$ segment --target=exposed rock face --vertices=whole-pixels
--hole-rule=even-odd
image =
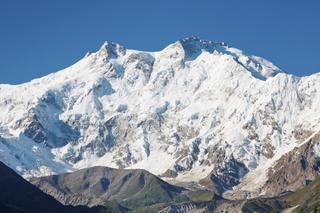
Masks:
[[[166,176],[166,181],[179,182],[190,182],[211,187],[218,186],[220,191],[229,190],[262,166],[270,165],[289,149],[295,147],[306,135],[319,129],[320,115],[320,78],[319,74],[301,78],[286,74],[271,63],[259,57],[248,55],[223,43],[208,41],[195,37],[182,39],[158,52],[146,52],[127,49],[118,44],[106,42],[99,51],[87,55],[77,63],[66,69],[21,85],[0,85],[0,159],[25,177],[40,176],[72,171],[93,166],[106,166],[118,168],[145,169],[157,175]],[[258,171],[268,171],[267,167]],[[264,183],[265,179],[258,180]]]
[[[273,167],[269,169],[268,174],[268,179],[262,189],[267,195],[277,195],[282,192],[287,191],[296,191],[297,189],[309,184],[318,176],[320,175],[320,133],[316,133],[313,137],[309,139],[303,144],[284,155],[277,161]]]

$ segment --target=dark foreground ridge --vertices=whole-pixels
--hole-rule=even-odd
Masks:
[[[64,212],[77,213],[102,213],[113,212],[103,207],[99,207],[91,208],[84,206],[79,206],[75,207],[63,205],[52,197],[44,193],[39,189],[34,186],[25,180],[4,164],[0,161],[0,213],[55,213],[59,212],[64,213]]]

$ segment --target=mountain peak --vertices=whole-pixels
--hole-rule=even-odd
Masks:
[[[99,55],[108,58],[117,58],[118,56],[125,55],[126,51],[125,47],[117,43],[106,41],[105,41],[101,47],[98,52]]]
[[[205,49],[210,48],[208,49],[218,46],[229,46],[224,42],[217,42],[200,38],[199,36],[193,36],[184,38],[178,40],[181,44],[186,46],[201,47]]]
[[[202,52],[205,51],[212,53],[215,50],[222,46],[227,47],[227,44],[224,42],[216,42],[208,40],[202,39],[200,37],[196,36],[191,36],[193,37],[189,37],[181,39],[180,39],[177,41],[183,48],[185,52],[186,58],[187,59],[192,59],[194,58]]]
[[[173,58],[185,61],[192,61],[205,52],[215,55],[218,55],[214,58],[219,58],[220,56],[224,56],[234,63],[238,64],[246,70],[249,74],[255,78],[263,81],[278,74],[284,72],[270,62],[262,58],[253,55],[249,55],[242,51],[236,48],[231,47],[227,43],[223,42],[218,42],[202,39],[197,36],[193,36],[181,39],[176,42],[166,47],[162,52],[170,58]],[[207,60],[213,60],[213,57]],[[226,61],[222,63],[227,63]]]

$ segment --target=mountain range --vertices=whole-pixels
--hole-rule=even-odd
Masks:
[[[97,52],[89,52],[80,60],[70,67],[35,80],[19,85],[0,84],[0,160],[25,178],[33,182],[45,191],[52,190],[61,195],[66,193],[64,186],[73,180],[68,176],[54,176],[48,181],[36,177],[55,175],[79,171],[79,175],[104,174],[120,180],[129,175],[135,184],[134,192],[140,194],[145,183],[152,182],[172,199],[177,196],[181,198],[184,190],[199,191],[208,190],[229,200],[238,200],[262,197],[275,197],[286,191],[294,191],[309,184],[320,175],[320,91],[320,74],[298,77],[287,73],[263,58],[247,54],[223,42],[216,42],[190,37],[178,41],[157,52],[149,52],[128,49],[117,43],[105,42]],[[98,200],[92,198],[91,194],[85,190],[86,197],[63,196],[60,201],[68,205],[79,198],[81,204],[91,205],[114,198],[121,197],[123,193],[108,191],[102,187],[106,184],[112,188],[119,185],[111,181],[94,189],[102,193]],[[86,187],[79,182],[75,189]]]

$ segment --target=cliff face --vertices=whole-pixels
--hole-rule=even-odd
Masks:
[[[272,195],[276,195],[282,192],[287,191],[296,191],[297,189],[309,184],[318,176],[320,176],[320,133],[317,133],[305,142],[298,147],[294,148],[293,150],[282,156],[268,172],[268,180],[262,188],[265,194]]]

